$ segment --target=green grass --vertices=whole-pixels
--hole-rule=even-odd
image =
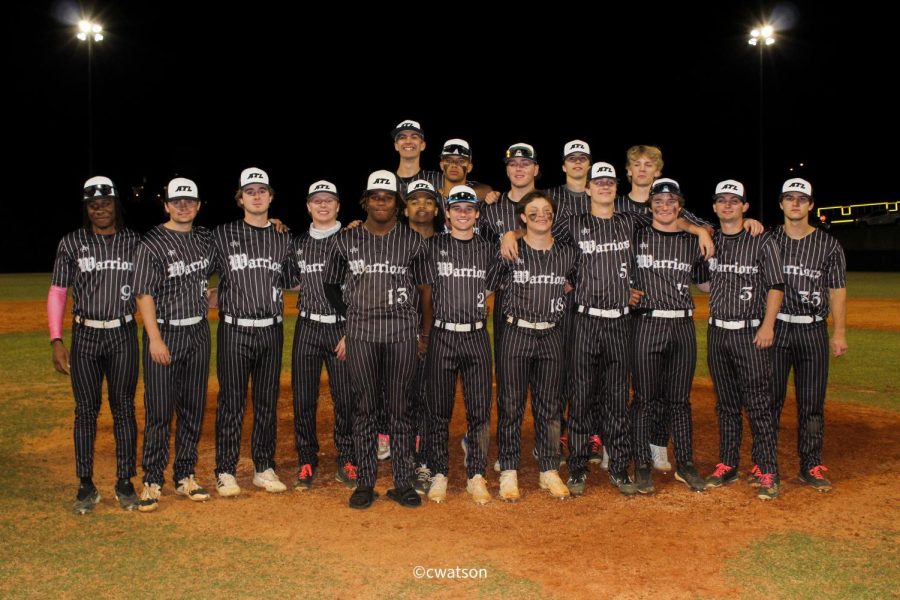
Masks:
[[[743,596],[750,598],[856,598],[860,599],[896,597],[898,590],[897,584],[900,574],[897,532],[885,532],[870,540],[836,540],[796,533],[772,535],[750,547],[726,567],[725,576],[744,590]]]
[[[46,300],[51,278],[51,273],[25,273],[21,274],[0,274],[0,300],[38,300],[42,299]]]
[[[873,272],[849,272],[847,276],[848,298],[855,298],[896,299],[900,298],[900,273],[894,272],[877,273]]]

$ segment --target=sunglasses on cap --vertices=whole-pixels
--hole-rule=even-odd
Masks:
[[[448,203],[457,202],[477,202],[478,200],[476,195],[469,192],[459,192],[455,194],[448,197],[447,200]]]
[[[449,155],[460,155],[468,157],[470,154],[470,149],[462,145],[458,144],[450,144],[444,146],[442,152],[442,156]]]
[[[84,200],[90,200],[96,197],[103,197],[116,196],[115,188],[112,185],[104,184],[95,185],[84,188],[83,196]]]
[[[509,148],[506,152],[506,158],[507,160],[515,158],[524,158],[532,160],[535,160],[534,152],[531,148],[523,146],[514,146]]]

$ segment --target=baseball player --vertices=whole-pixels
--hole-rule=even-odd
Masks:
[[[461,378],[467,419],[467,440],[476,440],[467,451],[466,461],[467,491],[477,504],[486,504],[490,499],[484,475],[488,445],[491,402],[491,351],[486,328],[488,290],[486,286],[486,275],[495,252],[493,246],[475,234],[474,228],[479,216],[477,193],[470,186],[455,186],[447,197],[450,233],[432,237],[428,245],[426,267],[427,280],[431,285],[435,319],[427,356],[428,392],[426,396],[427,422],[430,426],[428,463],[435,472],[427,495],[432,501],[441,502],[446,499],[448,466],[448,433],[454,407],[457,375]]]
[[[321,375],[323,364],[327,370],[334,411],[334,441],[337,452],[337,465],[335,479],[351,489],[355,489],[357,478],[352,436],[353,418],[353,400],[344,344],[345,318],[336,314],[325,294],[323,276],[331,238],[340,230],[341,225],[337,218],[340,202],[336,185],[322,179],[310,185],[307,198],[307,210],[312,219],[309,230],[295,237],[292,244],[291,284],[299,290],[297,305],[298,314],[292,350],[292,379],[295,439],[299,465],[294,489],[305,490],[310,488],[317,472],[319,447],[316,431],[316,417]]]
[[[417,357],[425,352],[431,325],[430,286],[423,285],[420,264],[424,257],[425,247],[421,236],[397,220],[404,207],[395,174],[382,170],[371,174],[361,203],[368,216],[363,226],[343,231],[333,237],[326,262],[324,279],[329,300],[340,314],[346,314],[346,351],[352,386],[357,403],[353,429],[354,446],[358,473],[358,484],[349,501],[350,508],[363,509],[370,507],[375,498],[376,462],[375,424],[377,408],[382,391],[390,424],[392,469],[395,488],[388,491],[388,496],[404,506],[415,507],[422,503],[413,485],[414,421],[409,401]]]
[[[692,277],[696,283],[704,283],[703,255],[696,239],[678,230],[676,222],[684,202],[679,185],[673,179],[661,178],[652,185],[649,200],[653,218],[652,227],[641,229],[634,236],[636,265],[633,286],[644,293],[634,309],[632,349],[633,388],[632,420],[635,461],[635,484],[640,493],[652,493],[650,431],[656,404],[665,403],[669,406],[676,458],[675,478],[697,491],[705,491],[706,481],[698,474],[693,462],[690,392],[696,363],[696,336],[692,318],[694,306],[689,287]]]
[[[577,253],[573,247],[555,243],[551,233],[555,204],[544,191],[534,191],[525,195],[517,204],[517,215],[526,230],[525,237],[521,238],[517,261],[509,262],[498,254],[488,273],[487,288],[493,290],[504,290],[503,301],[497,314],[507,325],[500,342],[502,346],[497,359],[505,362],[499,372],[502,379],[499,389],[499,425],[500,499],[515,502],[519,497],[517,471],[520,458],[521,425],[528,388],[531,387],[536,449],[540,470],[539,486],[558,498],[566,498],[571,494],[557,473],[560,462],[559,441],[560,430],[559,409],[559,393],[562,368],[562,331],[557,326],[566,309],[566,285],[573,280],[576,267]]]
[[[143,355],[145,423],[142,467],[144,472],[140,511],[149,512],[157,509],[169,456],[169,431],[173,415],[177,413],[174,472],[175,492],[194,501],[206,501],[210,494],[195,480],[197,450],[205,407],[209,373],[210,337],[206,316],[208,311],[207,285],[211,264],[211,231],[192,225],[200,209],[200,201],[196,183],[186,178],[174,178],[168,183],[163,207],[170,220],[146,233],[136,251],[134,282],[134,294],[144,323]]]
[[[420,165],[421,154],[426,148],[424,133],[419,122],[408,119],[399,123],[392,131],[391,135],[394,142],[394,147],[399,156],[400,161],[396,173],[401,195],[405,197],[408,184],[415,180],[424,179],[430,183],[438,190],[441,186],[441,172],[422,169]]]
[[[771,385],[772,376],[771,353],[776,318],[784,293],[784,280],[779,248],[770,235],[752,236],[742,228],[743,216],[749,207],[745,199],[743,183],[733,180],[725,180],[716,185],[713,206],[721,227],[714,236],[715,256],[708,260],[709,281],[699,287],[709,292],[708,364],[715,391],[720,438],[720,461],[706,483],[707,488],[721,486],[737,480],[743,424],[741,410],[746,409],[752,433],[754,462],[761,469],[758,497],[763,500],[776,499],[779,489],[775,433],[771,408],[772,404]]]
[[[402,221],[425,240],[432,238],[436,231],[442,231],[444,227],[443,211],[439,210],[442,201],[432,184],[424,180],[416,180],[408,184],[405,199],[405,207]],[[427,373],[424,356],[420,356],[417,362],[414,380],[411,390],[410,402],[413,410],[416,434],[415,447],[415,466],[416,477],[414,485],[417,492],[422,495],[428,492],[432,476],[428,463],[429,426],[426,419],[426,379]]]
[[[486,195],[492,192],[492,188],[488,185],[469,180],[467,179],[473,168],[471,147],[466,140],[455,138],[446,141],[442,148],[439,166],[441,171],[440,185],[437,189],[442,198],[446,198],[456,185],[466,185],[476,191],[479,199],[483,200]]]
[[[283,288],[287,286],[286,264],[291,260],[291,235],[277,232],[267,217],[274,195],[266,171],[252,167],[242,171],[235,202],[244,210],[244,218],[218,227],[213,232],[213,245],[217,269],[220,275],[218,290],[219,320],[217,339],[217,370],[219,386],[216,426],[216,460],[217,492],[224,497],[238,496],[241,491],[235,476],[240,452],[241,434],[249,382],[252,378],[253,424],[251,448],[255,471],[252,484],[273,493],[287,490],[275,471],[276,413],[283,345]]]
[[[135,250],[139,241],[139,235],[125,227],[118,192],[108,177],[96,176],[85,181],[83,193],[83,227],[64,236],[59,243],[48,295],[48,318],[54,367],[58,372],[71,375],[75,407],[74,437],[76,469],[80,482],[73,509],[76,514],[88,514],[100,500],[100,495],[92,479],[96,423],[101,403],[103,378],[107,379],[108,399],[113,418],[116,447],[116,474],[115,496],[124,510],[134,510],[140,502],[130,478],[136,474],[136,427],[134,400],[139,367],[136,328],[133,315],[135,306],[132,290]],[[62,324],[67,291],[71,286],[73,297],[73,317],[71,355],[62,338]]]
[[[847,353],[846,328],[846,262],[843,250],[835,238],[809,224],[809,217],[814,205],[812,185],[804,179],[794,178],[783,182],[780,206],[784,214],[784,226],[775,230],[774,237],[781,250],[784,271],[785,295],[775,326],[773,366],[774,370],[775,426],[777,432],[785,399],[789,374],[793,368],[798,418],[798,452],[801,464],[800,479],[820,492],[831,491],[832,484],[826,477],[822,457],[824,426],[824,406],[828,375],[829,351],[827,321],[829,310],[833,315],[834,327],[830,345],[833,356],[839,357]]]

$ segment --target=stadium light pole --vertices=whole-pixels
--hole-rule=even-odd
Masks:
[[[752,29],[748,41],[750,45],[759,48],[759,115],[758,132],[759,136],[758,147],[759,156],[758,160],[759,192],[759,209],[760,221],[764,224],[764,138],[764,48],[775,44],[774,29],[771,25],[765,24],[757,28]]]
[[[88,20],[81,20],[78,24],[78,31],[76,35],[78,40],[87,44],[88,54],[88,150],[89,168],[88,172],[92,177],[93,171],[93,112],[92,89],[92,62],[93,44],[100,42],[104,39],[102,25]]]

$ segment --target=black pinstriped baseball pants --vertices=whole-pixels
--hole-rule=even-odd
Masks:
[[[707,332],[708,348],[708,364],[716,396],[716,407],[720,437],[720,462],[735,468],[739,466],[743,424],[741,409],[746,409],[752,435],[752,460],[765,473],[778,474],[775,435],[772,411],[772,395],[771,388],[772,374],[771,349],[758,350],[752,342],[757,328],[729,330],[710,324]]]
[[[275,467],[276,425],[276,412],[283,344],[283,323],[262,327],[252,327],[226,323],[220,320],[217,332],[217,373],[220,387],[216,419],[216,475],[223,473],[235,474],[240,453],[242,427],[247,397],[248,386],[252,380],[253,424],[251,439],[251,454],[257,473]]]
[[[145,482],[163,485],[165,469],[169,460],[169,435],[173,413],[177,415],[175,438],[175,457],[173,472],[175,482],[194,473],[198,457],[197,447],[200,439],[208,386],[210,351],[210,335],[208,323],[205,319],[196,324],[188,326],[159,325],[160,333],[171,355],[171,363],[167,366],[154,363],[149,354],[149,339],[145,331],[143,335],[144,401],[145,419],[142,466]]]
[[[355,463],[352,432],[353,422],[353,401],[347,364],[335,356],[334,349],[344,334],[344,327],[342,323],[328,324],[297,318],[292,348],[292,380],[295,442],[300,465],[310,464],[315,468],[318,464],[319,443],[317,437],[316,416],[323,363],[327,370],[334,411],[334,442],[337,452],[337,464],[341,466],[348,462]]]
[[[130,478],[136,474],[136,456],[137,432],[134,401],[139,369],[139,352],[137,340],[136,323],[132,321],[114,329],[97,329],[73,322],[70,358],[72,385],[75,403],[74,439],[77,477],[92,477],[94,452],[98,416],[101,406],[103,378],[107,380],[108,401],[113,419],[113,430],[116,448],[116,478]]]

